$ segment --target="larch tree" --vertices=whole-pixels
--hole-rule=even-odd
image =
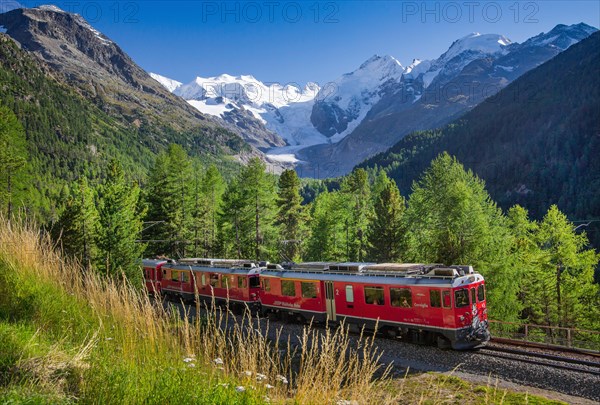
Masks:
[[[240,174],[239,181],[242,191],[243,199],[246,203],[245,209],[249,212],[254,224],[252,241],[253,251],[250,256],[257,260],[261,260],[265,258],[274,258],[278,240],[277,235],[276,228],[273,226],[276,212],[275,201],[276,203],[276,194],[274,177],[266,173],[266,164],[257,158],[252,158],[249,162],[247,166],[243,168]]]
[[[300,252],[306,218],[304,210],[301,204],[303,199],[300,195],[300,180],[297,174],[294,170],[284,170],[280,177],[278,184],[278,196],[277,201],[278,209],[276,223],[280,228],[280,235],[283,240],[283,245],[281,249],[284,260],[296,261],[300,259]]]
[[[152,241],[147,246],[147,253],[154,255],[165,255],[173,257],[184,257],[194,235],[194,215],[195,210],[194,187],[194,175],[191,161],[187,154],[181,146],[172,144],[168,147],[167,151],[158,155],[150,172],[146,197],[148,208],[145,220],[151,222],[144,237]]]
[[[143,212],[138,211],[140,191],[136,183],[130,184],[126,179],[122,168],[119,163],[113,160],[109,163],[108,176],[104,183],[100,188],[99,215],[100,229],[97,242],[98,250],[97,269],[109,276],[118,277],[125,275],[129,281],[136,285],[141,285],[140,259],[146,246],[138,242],[143,226]]]
[[[15,207],[22,203],[26,203],[29,185],[27,169],[28,154],[25,133],[22,126],[13,112],[8,107],[0,106],[0,212],[4,212],[9,219],[13,216]]]
[[[203,255],[212,257],[215,255],[217,247],[217,224],[226,185],[217,167],[213,164],[208,167],[202,178],[200,186],[200,195],[195,197],[200,198],[200,211],[198,214],[198,219],[200,226]]]
[[[360,168],[355,170],[346,177],[342,183],[341,190],[346,196],[350,202],[351,215],[347,224],[349,236],[349,240],[350,248],[348,260],[361,261],[365,259],[367,252],[367,239],[366,234],[369,221],[372,212],[372,208],[370,196],[370,187],[367,173],[364,169]]]
[[[150,240],[147,245],[146,254],[150,256],[158,255],[163,256],[171,254],[171,243],[169,242],[170,236],[166,223],[169,219],[170,213],[166,203],[170,197],[168,186],[168,172],[170,167],[168,155],[163,151],[156,158],[153,166],[150,171],[149,177],[145,193],[147,205],[147,211],[145,219],[148,223],[147,229],[144,233],[144,239]]]
[[[65,253],[81,262],[85,269],[90,270],[93,261],[97,255],[97,248],[96,243],[99,233],[99,220],[95,197],[93,189],[89,186],[86,177],[81,177],[73,187],[58,221],[54,228]]]
[[[556,205],[552,205],[541,222],[537,234],[537,241],[545,257],[543,269],[546,280],[552,280],[553,291],[551,295],[553,304],[546,315],[548,324],[552,324],[563,327],[574,327],[580,325],[587,314],[594,313],[594,304],[598,305],[598,299],[594,300],[589,298],[598,294],[598,286],[594,284],[593,279],[594,270],[599,261],[600,257],[594,250],[588,248],[588,240],[585,233],[577,233],[573,225]],[[555,313],[550,312],[553,308],[557,309]]]
[[[350,232],[348,224],[350,219],[351,213],[350,204],[346,194],[339,191],[331,192],[325,191],[317,196],[311,207],[311,213],[309,223],[310,236],[307,242],[306,251],[306,256],[309,260],[328,261],[345,261],[349,260],[351,247]]]
[[[408,261],[453,264],[471,264],[485,276],[488,288],[489,305],[498,320],[514,321],[518,319],[520,307],[518,299],[519,285],[515,281],[517,270],[511,266],[507,259],[510,247],[510,238],[506,224],[506,219],[486,191],[484,182],[470,171],[466,171],[455,158],[443,153],[432,161],[431,165],[413,185],[406,213],[408,228]]]
[[[402,260],[406,249],[405,242],[405,229],[403,216],[405,211],[405,200],[401,195],[394,181],[388,181],[378,195],[375,201],[374,214],[369,226],[368,236],[369,244],[369,255],[370,259],[378,262],[398,262]]]
[[[252,242],[248,240],[253,228],[252,218],[246,208],[247,202],[239,178],[235,177],[229,182],[223,196],[222,208],[218,217],[218,241],[217,250],[220,255],[227,257],[234,257],[239,259],[247,254],[248,245]]]

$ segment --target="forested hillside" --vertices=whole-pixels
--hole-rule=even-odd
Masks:
[[[600,135],[600,33],[595,33],[537,68],[525,74],[495,96],[487,100],[453,123],[438,130],[416,132],[406,137],[389,150],[362,163],[360,167],[382,167],[395,180],[404,196],[410,192],[412,183],[440,152],[447,151],[485,180],[491,196],[505,209],[517,203],[527,207],[534,218],[541,218],[552,204],[556,204],[573,220],[600,219]],[[600,228],[597,221],[586,228],[597,246],[600,241]]]
[[[63,83],[53,71],[33,56],[19,48],[15,41],[0,33],[0,104],[12,110],[22,125],[25,133],[29,157],[27,170],[34,180],[28,190],[30,197],[21,199],[25,208],[41,213],[44,221],[52,219],[56,201],[61,201],[61,193],[65,193],[67,183],[81,176],[95,178],[103,175],[103,169],[111,158],[118,159],[132,178],[140,180],[145,176],[157,153],[171,143],[182,144],[192,155],[201,156],[208,161],[220,161],[223,165],[232,164],[234,160],[230,155],[249,152],[250,148],[238,137],[217,126],[204,126],[182,132],[178,132],[168,127],[156,127],[149,123],[129,124],[110,115]]]

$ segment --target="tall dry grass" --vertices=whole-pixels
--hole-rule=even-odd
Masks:
[[[373,337],[361,336],[353,341],[344,327],[316,330],[309,325],[304,327],[298,343],[292,345],[290,339],[282,339],[282,329],[272,331],[268,322],[252,317],[248,311],[242,316],[236,316],[227,310],[214,307],[204,310],[198,305],[181,316],[176,307],[164,306],[161,300],[154,300],[122,280],[107,279],[94,272],[85,272],[78,262],[65,259],[48,236],[31,223],[0,220],[0,260],[23,280],[27,279],[51,286],[77,302],[89,314],[80,322],[90,330],[70,359],[77,359],[80,378],[75,394],[86,402],[171,403],[170,395],[180,394],[175,402],[205,402],[210,403],[247,402],[335,403],[344,400],[367,404],[392,401],[386,388],[390,385],[389,370],[381,370]]]

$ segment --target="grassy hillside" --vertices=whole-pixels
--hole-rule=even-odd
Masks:
[[[236,161],[231,155],[250,153],[250,148],[241,138],[219,127],[207,125],[190,128],[185,131],[176,131],[168,125],[160,126],[142,119],[131,124],[105,112],[96,105],[59,80],[52,71],[36,58],[18,47],[15,42],[5,35],[0,33],[0,103],[13,110],[25,129],[30,153],[30,170],[34,173],[37,195],[32,199],[33,209],[39,209],[46,214],[50,213],[53,201],[59,199],[63,185],[83,175],[94,177],[101,176],[107,161],[114,157],[118,159],[133,178],[142,179],[153,162],[155,154],[171,143],[181,144],[191,155],[201,157],[204,162],[219,162],[221,166],[234,165]]]
[[[288,343],[269,340],[246,318],[232,322],[230,330],[223,328],[217,311],[190,322],[154,303],[128,286],[105,282],[96,274],[83,274],[76,264],[66,262],[53,248],[51,242],[32,227],[12,224],[0,219],[0,403],[7,403],[218,404],[297,403],[301,404],[350,403],[372,404],[407,402],[413,403],[438,402],[453,398],[462,403],[557,403],[537,397],[514,393],[494,387],[471,385],[451,376],[432,374],[393,380],[379,368],[373,339],[364,338],[351,345],[347,333],[338,329],[326,334],[305,327],[302,347],[293,348]]]
[[[600,154],[600,54],[600,33],[595,33],[544,64],[522,76],[495,96],[487,100],[453,123],[441,129],[414,133],[406,137],[386,152],[378,155],[362,163],[362,167],[382,166],[397,182],[402,193],[408,195],[413,182],[438,154],[445,151],[453,155],[485,181],[491,195],[504,209],[517,203],[529,209],[533,217],[540,218],[550,205],[555,204],[573,220],[595,218],[600,219],[600,162],[597,158]],[[598,244],[600,240],[600,227],[590,229],[590,237]]]

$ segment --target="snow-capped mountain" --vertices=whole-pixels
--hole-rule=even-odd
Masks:
[[[219,76],[206,78],[198,77],[189,83],[178,86],[172,91],[203,113],[220,117],[226,120],[243,115],[247,117],[252,117],[269,131],[277,135],[281,139],[268,142],[267,146],[300,145],[315,144],[324,142],[324,138],[312,126],[309,119],[314,99],[319,94],[320,88],[316,83],[308,83],[302,88],[295,84],[284,85],[277,83],[266,84],[250,75],[235,76],[224,74]],[[178,83],[170,79],[160,77],[159,82],[170,83]]]
[[[182,85],[182,83],[154,73],[149,73],[151,77],[157,81],[170,92],[174,92],[176,89]]]
[[[334,176],[346,173],[362,160],[391,146],[409,132],[434,128],[445,124],[494,94],[518,77],[593,33],[597,29],[583,24],[569,26],[559,25],[546,34],[542,33],[520,44],[514,43],[504,35],[472,33],[453,42],[446,51],[436,59],[428,60],[415,59],[405,68],[392,56],[373,56],[353,71],[320,86],[310,83],[302,88],[294,85],[266,84],[249,75],[236,76],[224,75],[206,78],[199,77],[186,85],[154,74],[152,75],[170,91],[186,100],[199,111],[225,119],[231,115],[250,117],[285,141],[285,145],[267,142],[271,148],[267,153],[273,160],[293,162],[305,166],[307,171],[326,162],[336,170],[330,173],[321,171],[321,176]]]
[[[374,55],[353,72],[345,74],[336,80],[329,83],[320,91],[311,113],[311,123],[319,132],[329,138],[330,143],[338,142],[354,130],[364,118],[372,106],[380,100],[382,86],[398,82],[405,70],[397,60],[390,56],[382,56]]]
[[[549,60],[573,44],[578,42],[598,30],[585,24],[577,24],[572,26],[559,25],[546,34],[541,34],[521,44],[512,42],[504,36],[491,34],[471,34],[452,43],[448,50],[437,59],[426,61],[415,60],[406,69],[397,85],[383,86],[380,100],[374,105],[356,128],[337,143],[311,146],[298,151],[295,156],[303,162],[302,169],[304,173],[318,172],[320,177],[337,176],[349,172],[356,164],[369,157],[386,150],[410,132],[441,127],[485,100],[492,102],[495,94],[518,77]],[[327,162],[327,168],[323,167],[323,162]]]

